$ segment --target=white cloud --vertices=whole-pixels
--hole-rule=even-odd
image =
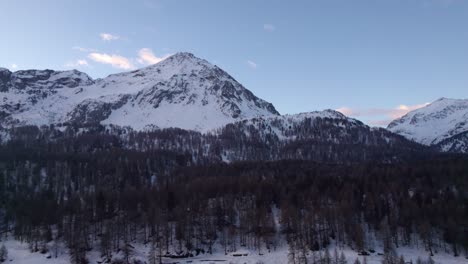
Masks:
[[[77,50],[81,52],[95,52],[98,50],[94,49],[86,48],[78,46],[76,46],[72,47],[73,50]]]
[[[404,105],[400,105],[396,108],[394,110],[391,114],[391,117],[398,118],[403,116],[409,112],[426,106],[430,103],[425,103],[423,104],[412,105],[410,106]]]
[[[263,27],[265,31],[272,32],[276,30],[276,27],[274,25],[270,24],[264,24]]]
[[[248,60],[247,63],[248,64],[250,68],[255,69],[257,69],[258,66],[257,63],[253,62],[255,61]]]
[[[373,125],[384,126],[389,124],[393,120],[399,118],[403,116],[409,112],[423,107],[428,105],[430,103],[423,103],[425,104],[407,105],[400,105],[393,108],[358,108],[352,109],[354,108],[342,107],[335,110],[342,113],[347,116],[354,117],[364,117],[371,118],[368,123]],[[385,118],[383,119],[377,119],[379,118]]]
[[[85,66],[83,67],[88,67],[89,65],[87,61],[88,60],[83,59],[79,59],[73,62],[69,62],[64,65],[66,67],[72,68],[76,67]]]
[[[141,64],[146,65],[150,65],[158,63],[163,60],[167,58],[170,55],[166,55],[162,57],[158,57],[154,54],[152,50],[148,48],[141,48],[138,53],[138,57],[137,61]]]
[[[10,67],[12,69],[17,69],[18,67],[18,65],[16,64],[11,64]]]
[[[120,39],[120,36],[115,35],[108,33],[101,33],[100,36],[102,40],[107,41],[111,41]]]
[[[94,61],[105,64],[108,64],[115,68],[125,69],[126,70],[135,68],[134,67],[134,66],[130,61],[128,58],[118,55],[102,53],[98,53],[94,52],[95,53],[89,53],[88,58]]]

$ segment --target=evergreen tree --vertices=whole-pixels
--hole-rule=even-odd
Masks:
[[[402,254],[399,259],[398,264],[405,264],[405,260]]]
[[[337,263],[342,264],[347,264],[347,262],[346,258],[344,254],[344,252],[341,252],[339,259],[339,262]]]
[[[324,264],[330,264],[332,263],[331,254],[330,256],[330,251],[327,249],[326,249],[324,254],[323,261]]]
[[[435,264],[435,262],[431,256],[429,256],[427,262],[427,264]]]
[[[288,264],[296,264],[296,251],[293,240],[288,243],[288,257],[287,255],[288,260]]]
[[[3,244],[0,248],[0,262],[2,262],[7,261],[8,257],[8,251],[5,245]]]
[[[393,250],[389,250],[391,251],[386,252],[383,257],[382,264],[397,264],[399,263],[399,259],[395,251]]]
[[[335,246],[333,257],[333,264],[339,264],[339,256],[337,248]]]
[[[157,264],[156,247],[156,245],[153,240],[151,243],[150,249],[148,255],[148,263],[151,264]]]

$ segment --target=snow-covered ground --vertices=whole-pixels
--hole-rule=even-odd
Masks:
[[[172,259],[164,258],[162,263],[212,263],[255,264],[260,263],[283,264],[288,263],[288,246],[284,244],[276,250],[269,252],[264,249],[260,252],[246,249],[239,249],[238,251],[225,254],[220,245],[217,246],[213,255],[206,254],[184,259]],[[8,259],[5,263],[18,264],[65,264],[70,263],[68,252],[63,245],[59,246],[57,251],[58,255],[56,259],[54,251],[44,254],[38,252],[31,253],[27,244],[11,239],[0,243],[0,245],[5,245],[8,251]],[[416,259],[419,257],[425,261],[428,257],[428,253],[420,248],[405,248],[397,248],[398,255],[403,255],[406,261],[416,263]],[[455,257],[451,254],[439,252],[432,257],[435,263],[446,264],[453,264],[468,263],[468,259],[463,256]],[[150,246],[148,245],[135,245],[135,249],[133,254],[133,258],[148,263],[147,258]],[[363,257],[358,255],[355,251],[345,247],[345,249],[338,249],[339,253],[343,252],[347,259],[348,263],[354,263],[355,259],[359,258],[362,264]],[[90,263],[98,263],[102,260],[98,251],[94,250],[87,254]],[[381,263],[382,257],[376,253],[367,257],[367,263]],[[328,249],[333,257],[334,247]],[[312,254],[309,254],[308,258],[312,258]]]

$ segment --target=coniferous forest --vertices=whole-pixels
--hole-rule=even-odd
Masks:
[[[31,251],[54,252],[54,245],[64,242],[69,250],[72,263],[87,263],[86,252],[97,248],[104,259],[111,259],[118,251],[123,256],[122,263],[132,263],[133,244],[142,243],[152,246],[148,263],[157,263],[163,256],[176,258],[211,253],[215,244],[219,244],[226,253],[245,247],[262,253],[274,251],[283,243],[287,243],[293,263],[304,263],[302,257],[312,252],[322,252],[332,243],[340,247],[350,247],[363,255],[375,252],[382,243],[384,254],[400,247],[418,245],[431,254],[442,251],[461,256],[468,254],[468,160],[466,156],[432,154],[402,161],[363,160],[358,162],[317,161],[301,158],[289,159],[222,162],[209,156],[194,155],[198,151],[181,150],[174,144],[161,144],[181,137],[178,133],[168,130],[157,135],[158,143],[167,147],[146,149],[122,147],[129,142],[148,139],[148,135],[136,133],[125,137],[102,133],[92,133],[79,136],[61,136],[53,140],[33,129],[24,131],[0,147],[0,231],[2,235],[12,234],[16,239],[29,243]],[[185,137],[184,141],[190,139],[196,144],[197,136]],[[387,263],[399,263],[397,257]]]

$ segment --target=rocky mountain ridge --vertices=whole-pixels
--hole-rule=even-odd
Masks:
[[[422,108],[412,111],[400,118],[395,120],[388,125],[388,130],[401,135],[409,139],[422,144],[435,147],[442,151],[459,152],[466,153],[468,144],[468,99],[455,99],[441,98]]]
[[[279,115],[273,105],[257,97],[220,68],[189,53],[178,53],[161,62],[139,70],[111,75],[103,79],[92,80],[89,76],[76,70],[59,72],[50,70],[34,70],[11,72],[5,69],[0,69],[0,125],[7,127],[25,125],[45,125],[69,123],[81,126],[91,124],[112,124],[131,127],[136,130],[175,127],[191,130],[204,131],[221,126],[234,121],[256,117]]]

